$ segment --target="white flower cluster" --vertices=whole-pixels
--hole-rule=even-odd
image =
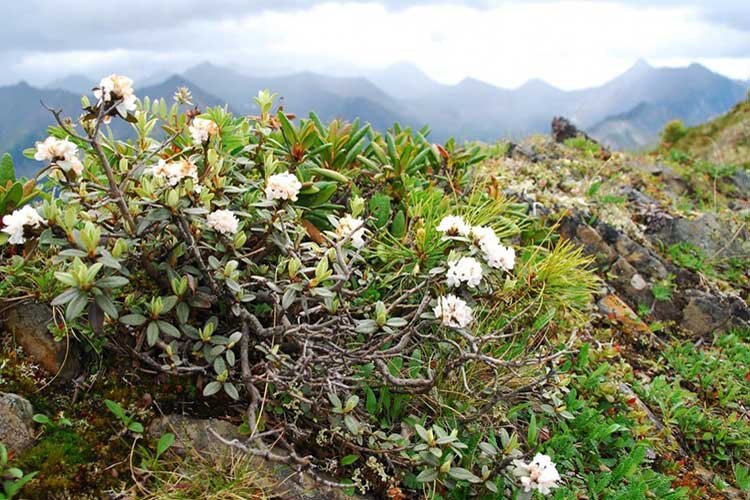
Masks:
[[[511,247],[506,247],[501,244],[496,234],[491,228],[484,226],[476,226],[471,229],[470,235],[473,239],[474,243],[481,249],[489,266],[495,268],[501,268],[510,271],[515,267],[515,250]]]
[[[446,274],[446,284],[450,287],[459,287],[462,282],[467,284],[471,288],[475,288],[480,284],[483,274],[481,265],[477,260],[472,257],[461,257],[459,260],[448,263],[449,268]]]
[[[25,242],[24,233],[24,229],[26,226],[35,228],[47,221],[41,217],[35,209],[29,205],[20,208],[2,218],[2,222],[4,227],[0,230],[10,236],[8,242],[11,244],[21,244]]]
[[[436,229],[446,234],[446,236],[460,236],[471,237],[473,241],[480,249],[483,253],[485,259],[490,267],[499,268],[509,271],[513,269],[515,265],[515,252],[513,248],[502,245],[492,228],[485,226],[471,226],[465,222],[463,218],[459,216],[448,215],[443,218]]]
[[[468,236],[471,229],[470,225],[466,223],[462,217],[449,215],[443,218],[437,227],[437,230],[444,233],[449,236]]]
[[[549,456],[537,453],[531,462],[527,464],[521,460],[514,460],[513,463],[515,467],[513,473],[520,479],[521,483],[524,487],[525,492],[529,493],[534,490],[538,490],[541,494],[546,495],[550,493],[552,489],[558,486],[558,482],[561,478],[554,464]]]
[[[192,178],[197,184],[198,178],[198,173],[196,165],[185,159],[181,159],[176,162],[168,162],[164,159],[160,159],[157,165],[153,166],[149,169],[150,173],[155,176],[165,178],[171,186],[175,186],[182,180],[186,178]]]
[[[217,135],[219,131],[218,125],[213,121],[209,119],[195,117],[188,128],[194,142],[199,145],[207,142],[211,136]]]
[[[76,175],[80,175],[83,170],[83,166],[77,155],[77,146],[66,138],[60,139],[50,136],[42,142],[37,142],[34,158],[39,161],[47,161],[56,165],[61,169],[67,172],[71,171]]]
[[[236,233],[239,225],[239,221],[235,214],[231,210],[221,209],[222,210],[217,210],[208,214],[206,218],[208,226],[216,231],[228,236]]]
[[[433,309],[434,315],[441,320],[444,325],[453,328],[464,328],[470,324],[473,319],[472,310],[464,300],[452,294],[437,298],[437,304]]]
[[[285,200],[296,201],[298,198],[298,194],[302,187],[302,185],[295,175],[288,172],[276,174],[269,177],[265,190],[266,197],[270,200],[280,199]]]
[[[353,217],[349,214],[346,214],[338,220],[336,228],[336,236],[340,242],[349,237],[350,241],[353,246],[358,249],[362,248],[365,244],[364,237],[365,234],[364,223],[362,219],[357,217]]]
[[[136,110],[136,98],[133,87],[133,82],[129,77],[113,74],[102,79],[98,87],[94,90],[94,94],[99,100],[99,104],[115,101],[119,101],[115,108],[117,112],[121,117],[125,118],[128,112]],[[109,122],[110,116],[104,118],[105,123]]]

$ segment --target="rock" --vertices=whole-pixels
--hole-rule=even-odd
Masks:
[[[227,439],[239,439],[240,435],[238,428],[229,422],[217,419],[201,419],[178,415],[168,415],[154,421],[149,428],[149,435],[156,439],[167,432],[172,432],[176,438],[172,449],[183,456],[188,449],[193,449],[201,454],[223,453],[227,446],[220,442],[210,433],[209,427]]]
[[[601,310],[610,316],[614,316],[630,332],[645,332],[640,326],[627,319],[633,316],[628,312],[642,305],[649,307],[652,319],[673,323],[696,336],[708,335],[718,330],[749,327],[750,323],[750,309],[741,298],[727,295],[715,290],[704,289],[699,276],[694,272],[674,265],[652,250],[636,242],[615,227],[601,222],[591,227],[580,214],[563,218],[559,226],[561,235],[581,245],[585,253],[594,257],[598,268],[607,284],[617,294],[602,299],[599,304]],[[675,286],[670,300],[656,300],[652,291],[653,284],[663,279],[673,274]],[[616,299],[623,304],[616,304]]]
[[[613,294],[607,294],[598,301],[599,310],[611,320],[617,321],[622,327],[625,333],[630,336],[636,338],[645,335],[651,335],[652,333],[649,328],[625,302],[617,296]]]
[[[695,219],[688,219],[680,217],[654,219],[647,228],[646,234],[652,241],[667,245],[685,242],[701,249],[710,258],[719,257],[750,257],[750,234],[743,228],[735,229],[725,222],[718,219],[714,214],[707,213]]]
[[[741,169],[737,169],[729,178],[730,182],[736,187],[738,194],[742,195],[746,197],[750,196],[750,174],[747,170]]]
[[[586,135],[578,129],[574,124],[564,117],[557,116],[553,118],[551,125],[551,134],[555,142],[562,143],[569,139],[575,138],[581,135]]]
[[[601,151],[600,155],[601,159],[606,160],[611,157],[610,151],[597,141],[591,137],[585,132],[577,128],[574,124],[564,117],[557,116],[553,118],[551,125],[551,134],[556,143],[562,143],[569,139],[581,136],[591,142],[595,143],[601,147]]]
[[[681,327],[699,336],[712,334],[715,330],[723,330],[731,328],[747,328],[750,324],[750,313],[745,303],[740,299],[732,297],[723,297],[695,289],[684,290],[686,304],[682,311]]]
[[[13,334],[16,340],[23,348],[42,368],[62,381],[73,380],[80,368],[80,351],[77,343],[73,342],[67,344],[63,341],[57,342],[49,332],[47,326],[52,320],[52,315],[49,307],[43,304],[31,302],[17,305],[9,309],[2,318],[5,328]]]
[[[229,447],[217,439],[208,429],[212,429],[227,440],[243,439],[238,427],[226,421],[214,418],[202,419],[178,415],[168,415],[156,420],[149,426],[148,433],[153,440],[168,432],[175,434],[175,443],[171,449],[181,455],[185,455],[190,448],[207,456],[223,454],[229,452]],[[347,495],[340,489],[326,487],[318,482],[309,474],[298,474],[288,465],[264,460],[260,457],[249,457],[260,475],[264,475],[270,479],[269,483],[274,484],[272,491],[268,492],[272,498],[282,498],[290,500],[328,500],[365,499],[369,497]]]
[[[34,440],[33,429],[33,409],[31,403],[21,396],[11,393],[0,393],[0,442],[4,444],[9,452],[19,453],[30,447]]]

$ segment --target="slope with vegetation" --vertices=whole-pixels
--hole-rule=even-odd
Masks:
[[[41,203],[27,204],[40,194],[33,182],[16,181],[9,159],[0,165],[0,210],[4,216],[0,295],[5,340],[0,361],[2,390],[28,397],[34,410],[8,405],[27,439],[14,441],[7,463],[16,468],[6,486],[34,499],[97,496],[164,498],[306,497],[310,490],[332,499],[338,492],[381,498],[619,498],[739,498],[750,489],[749,365],[750,351],[749,191],[741,191],[742,165],[730,175],[671,150],[649,158],[608,152],[582,135],[561,143],[538,135],[518,144],[431,144],[427,129],[392,128],[382,135],[363,123],[323,122],[314,113],[294,124],[265,91],[257,96],[258,115],[242,118],[216,107],[196,115],[189,107],[146,100],[130,105],[128,87],[121,85],[87,108],[88,117],[67,124],[62,114],[49,142],[36,151],[49,167]],[[132,139],[98,133],[97,124],[107,116],[132,120]]]

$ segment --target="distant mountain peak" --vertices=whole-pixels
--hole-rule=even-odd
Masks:
[[[657,69],[652,66],[643,58],[639,58],[630,68],[623,73],[623,75],[627,75],[635,77],[638,77]]]
[[[540,93],[538,92],[553,93],[551,92],[559,93],[563,92],[563,91],[543,80],[538,78],[532,78],[520,86],[517,90],[522,91]]]

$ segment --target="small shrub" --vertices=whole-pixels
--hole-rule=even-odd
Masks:
[[[169,109],[164,102],[137,101],[129,79],[114,76],[104,80],[93,104],[84,98],[84,116],[72,123],[53,110],[58,126],[28,155],[45,161],[46,188],[54,194],[35,208],[17,213],[2,230],[13,237],[2,251],[27,253],[23,263],[12,261],[10,295],[22,293],[22,286],[47,297],[65,321],[62,327],[95,346],[129,356],[152,370],[203,379],[202,397],[245,402],[247,444],[229,443],[252,454],[283,438],[287,451],[267,456],[318,476],[324,471],[347,477],[339,486],[365,490],[403,484],[436,495],[449,490],[490,494],[514,476],[506,465],[523,454],[517,438],[500,449],[489,428],[467,427],[455,414],[480,422],[517,395],[516,388],[546,381],[544,366],[559,356],[555,346],[568,341],[565,327],[582,321],[596,282],[581,251],[563,243],[531,245],[517,250],[511,245],[527,218],[491,187],[492,180],[475,167],[487,156],[478,145],[432,145],[425,137],[427,130],[414,131],[396,126],[382,134],[359,122],[323,124],[314,113],[294,124],[283,111],[273,111],[274,96],[265,90],[256,96],[260,116],[238,117],[221,108],[183,112],[184,91]],[[125,142],[101,131],[112,118],[130,121],[135,137]],[[144,426],[115,402],[105,404],[129,432],[141,434]],[[55,278],[51,284],[28,279],[27,269],[44,269]],[[436,399],[445,411],[435,412]]]
[[[687,134],[687,129],[681,120],[674,120],[667,123],[661,133],[661,140],[664,145],[670,146],[675,144]]]

